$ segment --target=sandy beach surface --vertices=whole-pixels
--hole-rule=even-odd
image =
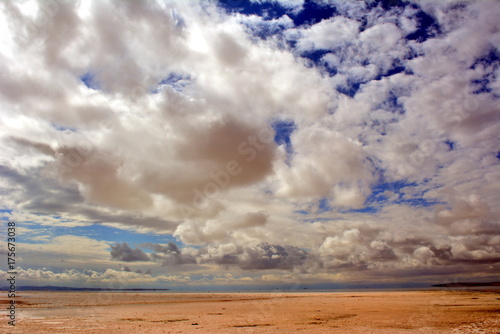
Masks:
[[[393,292],[273,293],[185,293],[81,292],[23,292],[17,299],[15,328],[7,324],[8,319],[5,315],[0,325],[1,333],[202,333],[385,333],[469,333],[500,334],[500,295],[498,291],[419,291]],[[2,309],[6,308],[8,300],[6,294],[1,297]]]

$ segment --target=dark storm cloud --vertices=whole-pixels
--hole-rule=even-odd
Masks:
[[[141,261],[151,261],[150,257],[138,248],[133,249],[125,242],[122,243],[116,243],[115,245],[111,245],[112,251],[111,249],[111,254],[112,258],[116,260],[128,262]]]

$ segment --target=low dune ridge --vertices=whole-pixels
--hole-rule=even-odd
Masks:
[[[290,333],[483,333],[500,334],[500,293],[494,290],[486,291],[447,291],[420,291],[330,292],[284,293],[280,292],[264,293],[160,293],[106,292],[25,292],[16,299],[16,327],[8,325],[6,317],[0,325],[1,332],[12,333],[126,333]],[[4,297],[0,299],[4,309],[9,300]]]

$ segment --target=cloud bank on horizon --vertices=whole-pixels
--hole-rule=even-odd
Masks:
[[[1,208],[5,220],[18,222],[20,279],[34,284],[101,285],[121,279],[135,286],[253,284],[355,282],[423,282],[450,279],[498,279],[500,256],[500,3],[496,1],[328,1],[324,0],[180,1],[55,1],[1,2],[0,138],[3,150],[0,159]]]

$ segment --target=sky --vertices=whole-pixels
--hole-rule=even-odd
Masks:
[[[357,286],[420,286],[461,281],[499,281],[500,274],[500,1],[363,0],[91,1],[1,1],[0,8],[0,182],[1,255],[0,278],[7,278],[7,221],[16,222],[17,285],[54,285],[75,287],[201,289],[337,288]]]

